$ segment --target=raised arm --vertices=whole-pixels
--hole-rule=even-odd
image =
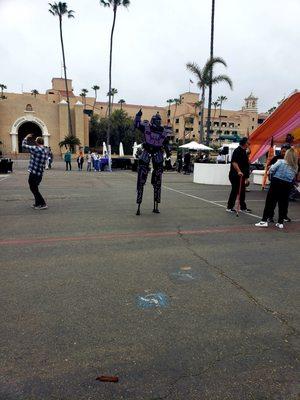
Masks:
[[[28,139],[32,137],[32,134],[28,134],[23,140],[22,143],[22,147],[29,150],[30,153],[34,153],[35,152],[36,146],[32,145],[28,145],[27,142]]]
[[[134,128],[136,128],[142,131],[143,133],[144,131],[144,124],[142,122],[142,109],[140,109],[136,115],[134,121]]]

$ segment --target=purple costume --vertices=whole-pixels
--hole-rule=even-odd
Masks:
[[[147,121],[141,122],[142,113],[140,109],[135,118],[135,127],[139,129],[144,135],[143,145],[143,149],[139,157],[138,175],[137,184],[137,201],[138,206],[137,215],[140,215],[140,205],[142,202],[144,186],[146,183],[150,167],[150,163],[152,160],[153,170],[151,180],[154,192],[154,205],[153,212],[159,213],[158,204],[161,200],[161,190],[163,167],[163,156],[164,150],[169,158],[170,152],[168,146],[168,134],[170,133],[168,129],[161,126],[161,116],[157,113],[151,120],[151,124]]]

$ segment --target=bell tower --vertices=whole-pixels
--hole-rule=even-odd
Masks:
[[[245,104],[243,108],[242,109],[243,111],[256,112],[257,114],[258,110],[257,105],[258,99],[251,93],[248,97],[243,100],[245,100]]]

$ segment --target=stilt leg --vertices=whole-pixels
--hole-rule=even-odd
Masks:
[[[155,200],[154,203],[154,207],[153,212],[156,213],[160,213],[159,209],[158,208],[158,204]]]
[[[140,204],[138,204],[138,208],[136,214],[136,215],[140,215]]]

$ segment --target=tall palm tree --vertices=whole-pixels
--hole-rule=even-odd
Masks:
[[[199,139],[201,144],[204,138],[204,118],[205,96],[205,92],[211,81],[212,85],[222,82],[227,82],[231,89],[233,87],[232,82],[230,78],[226,75],[221,75],[211,76],[211,72],[216,64],[221,64],[227,67],[226,62],[222,58],[218,57],[214,57],[208,60],[207,61],[202,69],[195,63],[187,63],[186,68],[195,75],[198,80],[197,85],[201,91],[201,113],[200,130],[200,134]]]
[[[168,109],[168,117],[170,117],[170,108],[171,104],[175,103],[174,102],[174,99],[168,99],[166,102],[169,104]]]
[[[81,99],[84,99],[83,104],[84,102],[84,108],[86,108],[86,96],[88,92],[88,90],[84,88],[85,89],[81,89],[81,94],[79,95],[83,98]]]
[[[219,106],[219,102],[217,100],[211,103],[211,104],[214,108],[213,121],[215,121],[216,111]]]
[[[64,74],[66,93],[68,107],[69,127],[69,136],[73,136],[73,131],[72,126],[69,95],[68,89],[66,68],[65,55],[63,38],[62,27],[62,20],[63,16],[67,16],[69,18],[74,18],[74,11],[72,10],[68,10],[68,7],[66,2],[59,2],[61,1],[57,2],[52,3],[54,4],[48,3],[50,7],[49,11],[53,16],[57,16],[59,20],[60,35],[61,47],[62,48],[63,64]]]
[[[202,104],[202,102],[200,101],[198,101],[193,104],[194,106],[194,110],[195,120],[196,120],[198,116],[199,118],[199,112],[197,113],[198,108],[200,111]],[[199,133],[198,131],[197,133]]]
[[[95,97],[93,107],[93,114],[94,112],[94,111],[97,99],[97,91],[101,88],[97,85],[95,85],[92,87],[92,91],[93,89],[95,93]]]
[[[178,105],[182,104],[181,103],[181,100],[177,98],[176,97],[173,101],[175,105],[174,113],[173,117],[173,121],[172,124],[174,130],[174,123],[176,115]]]
[[[222,133],[221,130],[221,120],[222,106],[225,101],[227,101],[227,97],[222,95],[217,98],[217,100],[219,103],[219,111],[220,109],[219,116],[219,127],[220,133]]]
[[[111,111],[112,87],[112,56],[113,40],[113,36],[115,27],[116,17],[117,11],[120,6],[128,7],[130,3],[130,0],[100,0],[100,5],[102,5],[105,7],[112,7],[113,11],[113,21],[111,30],[110,43],[110,51],[109,72],[109,90],[108,94],[109,98],[108,111],[109,120],[107,132],[107,145],[109,146],[110,142],[110,131],[111,127],[110,122]]]
[[[112,88],[111,91],[111,97],[112,99],[111,104],[113,108],[114,99],[114,97],[118,92],[119,91],[115,88]]]
[[[120,99],[118,102],[120,105],[122,111],[123,104],[125,103],[125,100],[123,99]]]
[[[39,96],[39,94],[38,90],[34,89],[32,90],[31,91],[31,95],[34,95],[35,99],[38,94]]]
[[[7,86],[3,84],[0,84],[1,94],[0,98],[2,99],[6,99],[6,96],[4,96],[3,92],[6,88],[7,90]]]
[[[213,71],[211,67],[210,74],[209,93],[208,104],[207,125],[207,145],[209,145],[209,142],[211,130],[211,117],[212,87],[212,77]],[[214,27],[215,7],[215,0],[212,0],[211,22],[211,30],[210,51],[210,59],[213,59],[214,47]]]

